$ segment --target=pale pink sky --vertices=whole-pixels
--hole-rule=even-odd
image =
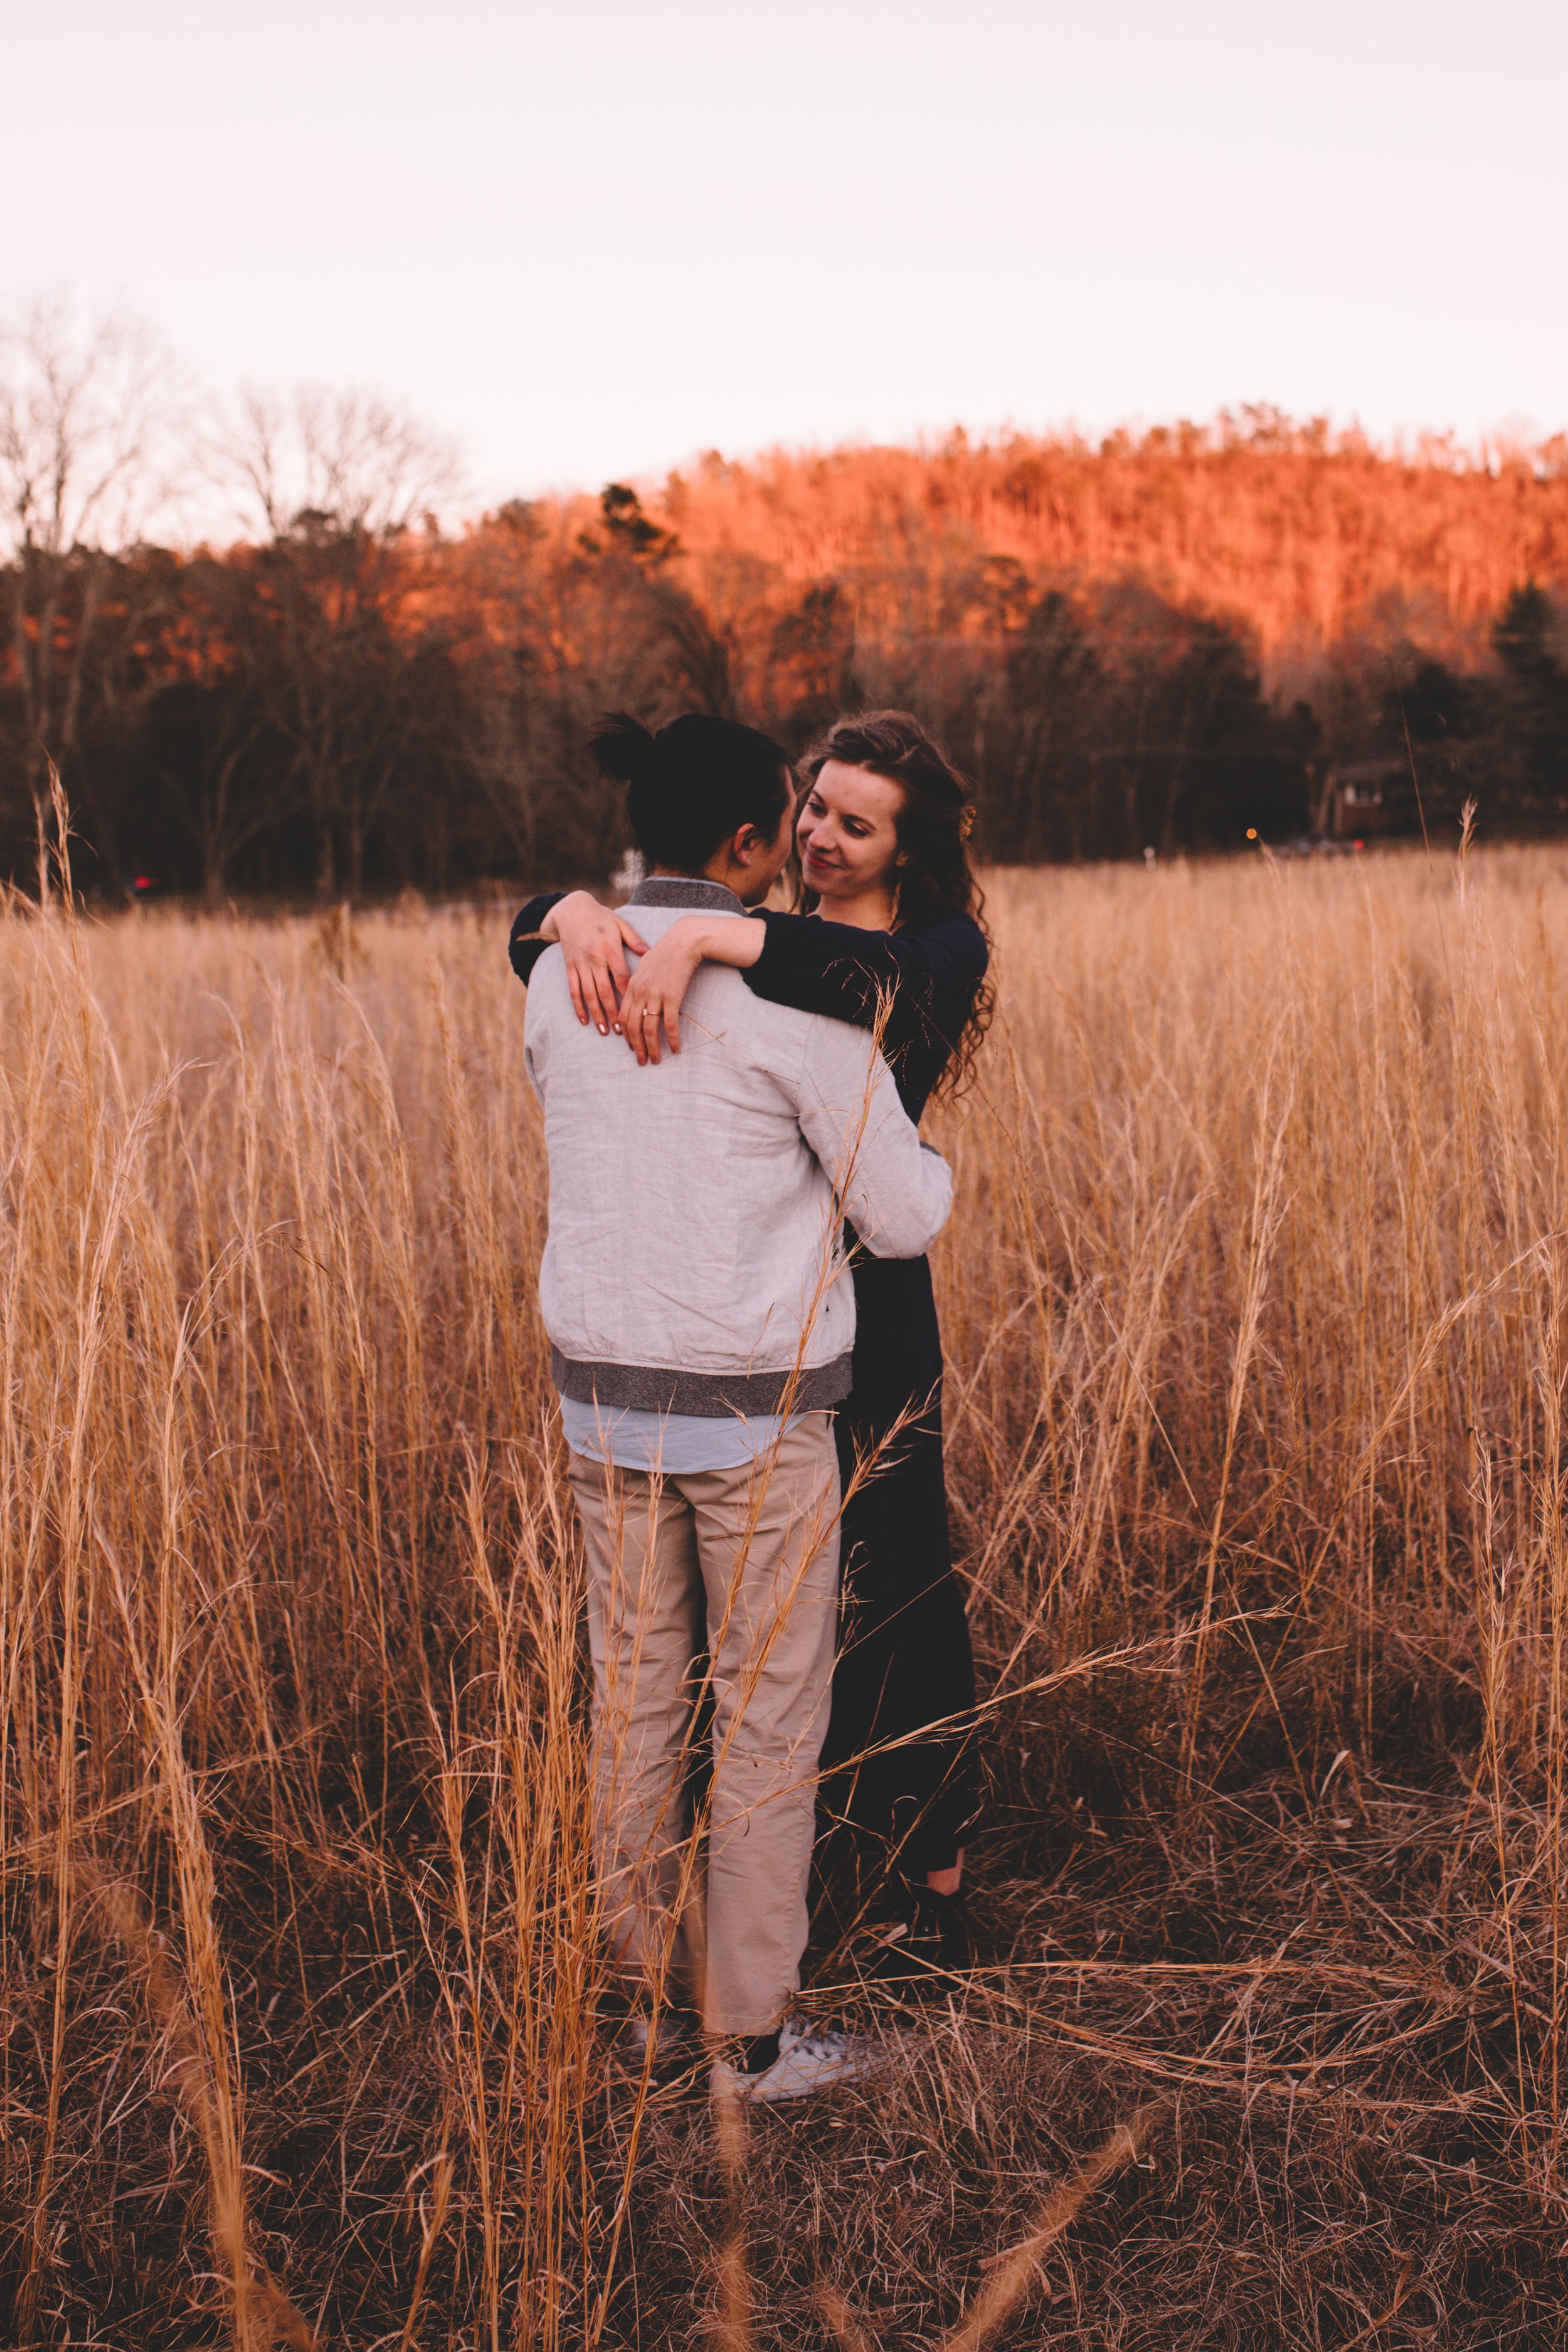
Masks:
[[[500,6],[480,0],[283,0],[264,9],[195,0],[58,0],[7,12],[5,136],[0,142],[0,304],[65,284],[143,312],[211,384],[337,383],[388,392],[458,441],[473,499],[662,469],[692,452],[992,427],[1162,419],[1257,399],[1367,426],[1552,431],[1568,423],[1568,8],[1541,0],[1337,0],[1311,12],[1250,0],[1067,7],[1053,0],[791,0],[770,9],[704,0]]]

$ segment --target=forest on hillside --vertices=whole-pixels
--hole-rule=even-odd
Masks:
[[[1568,828],[1568,444],[1468,451],[1442,440],[1395,452],[1264,409],[1089,445],[1068,436],[772,456],[742,465],[710,455],[662,483],[509,503],[458,529],[436,521],[438,452],[393,412],[344,395],[247,404],[223,445],[235,521],[194,548],[138,526],[127,491],[147,446],[146,420],[61,380],[0,383],[5,628],[0,646],[0,872],[28,887],[52,761],[75,815],[79,873],[97,893],[338,898],[609,875],[625,848],[619,812],[584,759],[594,716],[621,707],[656,720],[689,708],[742,715],[799,752],[838,710],[889,703],[917,709],[975,779],[984,855],[1000,863],[1110,858],[1297,837],[1322,828],[1336,763],[1395,757],[1413,769],[1427,822],[1451,824],[1467,797],[1491,835]]]

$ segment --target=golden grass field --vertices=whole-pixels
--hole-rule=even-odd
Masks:
[[[903,2032],[901,2056],[867,2086],[715,2134],[704,2100],[617,2072],[605,2053],[586,1830],[577,1572],[534,1299],[543,1170],[500,909],[232,922],[152,911],[105,922],[16,908],[0,924],[0,1387],[3,2341],[54,2346],[650,2347],[1549,2347],[1563,2326],[1564,1793],[1564,1383],[1568,1379],[1568,851],[994,876],[1002,1011],[971,1097],[935,1123],[958,1172],[958,1207],[939,1251],[955,1535],[972,1588],[994,1808],[972,1864],[985,1949],[973,1984],[902,2011],[855,1987],[854,1953],[825,1932],[812,1962],[818,1994]]]

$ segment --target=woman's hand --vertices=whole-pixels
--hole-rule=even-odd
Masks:
[[[546,917],[539,936],[558,940],[563,947],[571,999],[579,1020],[585,1024],[592,1021],[602,1034],[621,1031],[620,1005],[630,978],[626,951],[646,956],[647,945],[627,918],[602,906],[588,891],[574,891],[563,898]]]
[[[760,921],[690,915],[672,924],[642,957],[620,1002],[620,1026],[640,1066],[660,1061],[659,1034],[661,1025],[672,1054],[679,1052],[679,1013],[687,989],[700,962],[711,961],[744,970],[757,961],[765,940],[765,926]]]

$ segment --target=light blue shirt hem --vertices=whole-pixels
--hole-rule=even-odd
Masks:
[[[697,1416],[585,1403],[563,1397],[560,1399],[563,1430],[569,1448],[576,1454],[623,1468],[673,1476],[745,1466],[775,1444],[784,1424],[783,1416]]]

